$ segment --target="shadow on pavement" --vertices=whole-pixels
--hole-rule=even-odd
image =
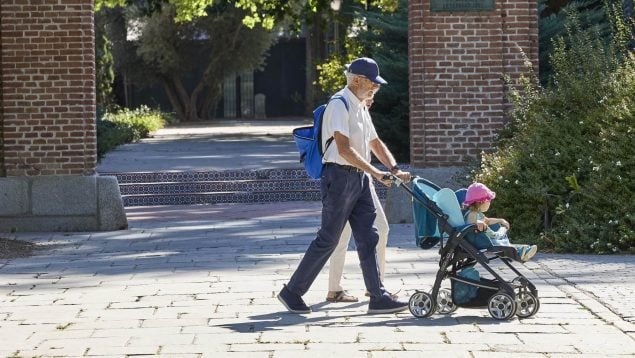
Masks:
[[[475,316],[464,315],[458,316],[444,316],[436,315],[426,318],[417,318],[412,316],[406,311],[397,315],[376,315],[356,314],[344,310],[364,306],[367,302],[362,302],[347,306],[338,306],[329,311],[328,316],[323,316],[323,309],[315,310],[315,307],[323,304],[313,305],[314,313],[306,315],[293,314],[284,311],[267,314],[250,316],[248,321],[243,322],[217,325],[217,326],[241,333],[249,333],[276,330],[280,330],[287,326],[318,324],[322,327],[337,326],[364,327],[402,327],[407,326],[420,327],[429,326],[433,327],[452,326],[466,324],[493,325],[505,324],[506,322]],[[381,317],[386,319],[367,321],[368,317]],[[337,314],[337,310],[343,313]]]

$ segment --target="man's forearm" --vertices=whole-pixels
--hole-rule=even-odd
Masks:
[[[371,149],[373,153],[381,163],[389,169],[396,165],[397,163],[392,154],[387,147],[383,141],[378,139],[371,145]]]
[[[374,177],[381,176],[383,173],[376,168],[362,157],[354,148],[349,147],[348,149],[340,151],[340,156],[345,159],[348,163],[369,173]]]
[[[385,185],[390,186],[392,182],[388,179],[384,180],[382,178],[385,173],[376,168],[361,156],[350,144],[348,137],[347,137],[336,131],[334,136],[335,138],[335,142],[339,155],[349,163],[354,166],[370,174],[374,178],[380,181]]]

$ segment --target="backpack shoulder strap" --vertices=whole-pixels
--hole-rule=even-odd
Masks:
[[[335,95],[330,98],[328,103],[329,103],[334,100],[341,100],[345,106],[345,107],[348,112],[348,104],[345,97],[341,95]],[[326,145],[324,151],[320,154],[324,155],[324,154],[328,149],[328,148],[334,139],[333,135],[326,141]],[[322,127],[321,129],[320,127],[320,135],[321,133]],[[321,120],[320,125],[322,125],[322,121]]]
[[[348,104],[345,97],[341,95],[334,95],[329,99],[329,103],[333,100],[337,99],[342,101],[345,106],[346,110],[348,110]]]

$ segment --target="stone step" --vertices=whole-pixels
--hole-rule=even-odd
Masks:
[[[125,206],[182,205],[195,204],[276,202],[291,201],[312,201],[321,200],[319,180],[314,180],[307,176],[303,169],[265,169],[261,170],[238,170],[195,172],[148,172],[126,173],[100,173],[101,176],[116,176]],[[386,194],[386,188],[379,183],[375,183],[379,197],[384,200]]]
[[[320,182],[315,180],[299,179],[282,179],[272,180],[268,179],[266,180],[238,180],[216,181],[173,182],[141,183],[124,183],[120,184],[121,195],[159,194],[200,193],[233,192],[263,192],[270,191],[274,192],[281,191],[320,191]]]
[[[178,205],[203,204],[234,203],[256,203],[273,202],[296,201],[315,201],[320,200],[320,192],[319,191],[279,191],[257,192],[228,192],[206,193],[168,194],[127,195],[122,195],[124,206],[130,207],[135,206]]]
[[[273,180],[284,179],[310,179],[302,168],[290,168],[288,169],[272,169],[250,170],[241,169],[221,171],[209,171],[201,172],[192,171],[146,172],[126,172],[116,173],[110,172],[100,173],[101,176],[113,176],[117,177],[119,183],[153,183],[176,182],[218,181],[237,180],[256,180],[269,179]]]
[[[130,194],[122,195],[125,207],[136,206],[173,205],[183,205],[208,203],[212,204],[217,203],[244,203],[267,202],[300,201],[314,201],[321,200],[321,196],[319,188],[314,189],[298,190],[286,190],[282,191],[278,190],[260,191],[230,191],[210,192],[164,193],[138,194]],[[377,192],[380,199],[385,199],[386,195],[386,188],[378,188]]]

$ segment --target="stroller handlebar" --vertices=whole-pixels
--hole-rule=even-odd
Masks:
[[[387,174],[382,177],[382,180],[389,180],[393,182],[397,187],[403,186],[404,182],[398,177],[392,174]],[[412,176],[411,181],[413,181],[419,177],[416,176]]]
[[[393,182],[398,187],[402,185],[403,185],[403,181],[399,178],[396,176],[392,174],[387,174],[382,177],[382,180],[389,180]]]

